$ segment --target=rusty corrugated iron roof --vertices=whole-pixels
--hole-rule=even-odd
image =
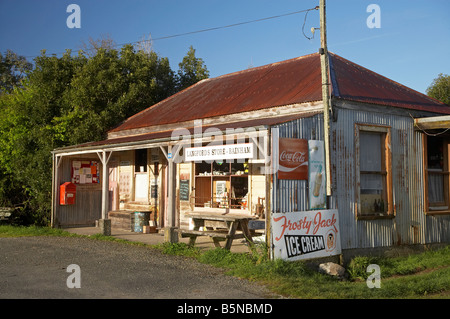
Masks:
[[[109,132],[112,132],[175,123],[258,110],[266,108],[322,100],[321,83],[320,58],[318,52],[309,55],[271,64],[201,81],[194,85],[162,101],[131,117]],[[450,114],[449,106],[391,80],[341,57],[335,54],[330,53],[330,73],[333,97],[346,100],[390,106],[446,114]]]
[[[257,110],[277,106],[321,100],[321,84],[320,61],[317,53],[305,56],[214,78],[203,80],[192,86],[131,117],[110,132],[174,123]]]
[[[341,99],[395,107],[440,113],[450,114],[450,106],[407,87],[367,69],[337,55],[330,53],[330,75],[332,79],[333,87],[333,97]]]
[[[245,120],[238,122],[214,125],[203,125],[200,127],[190,127],[182,128],[183,132],[189,131],[189,134],[196,134],[200,132],[203,134],[212,129],[219,130],[224,134],[227,132],[227,129],[243,129],[251,127],[265,127],[292,121],[300,118],[313,116],[319,113],[316,110],[302,114],[289,115],[257,119]],[[126,136],[114,138],[110,138],[105,140],[89,142],[73,146],[63,147],[56,150],[59,152],[64,152],[65,150],[82,149],[100,147],[111,147],[117,145],[128,145],[135,142],[136,144],[149,142],[161,139],[173,138],[173,140],[178,140],[179,135],[176,130],[164,130],[166,131],[161,131],[130,136]]]

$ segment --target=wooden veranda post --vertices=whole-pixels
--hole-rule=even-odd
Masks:
[[[107,219],[109,194],[109,187],[108,189],[109,182],[108,163],[111,156],[113,152],[109,152],[108,155],[106,151],[102,151],[101,154],[98,151],[97,154],[102,163],[102,199],[101,203],[102,211],[102,218],[99,222],[99,225],[104,235],[110,235],[111,227],[110,220]]]

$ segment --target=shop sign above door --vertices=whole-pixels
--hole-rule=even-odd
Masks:
[[[200,147],[193,147],[185,149],[185,161],[202,161],[215,160],[238,159],[245,159],[254,158],[253,143],[245,143],[243,144],[231,144],[219,145]]]
[[[303,180],[308,180],[308,142],[306,139],[286,138],[279,138],[278,173],[278,179]]]

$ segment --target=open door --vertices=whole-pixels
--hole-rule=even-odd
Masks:
[[[138,202],[148,203],[149,199],[149,178],[148,174],[147,153],[147,149],[139,149],[135,151],[135,201]]]

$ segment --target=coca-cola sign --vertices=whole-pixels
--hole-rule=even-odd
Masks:
[[[285,179],[308,180],[308,141],[305,139],[281,138],[279,139],[278,174],[278,179]]]

